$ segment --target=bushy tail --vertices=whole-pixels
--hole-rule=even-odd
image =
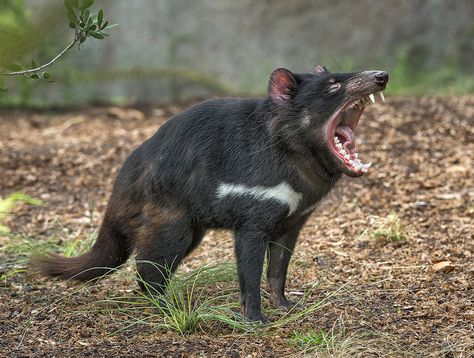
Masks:
[[[55,254],[50,254],[32,259],[32,268],[45,276],[56,277],[62,279],[72,279],[80,281],[87,281],[97,279],[113,271],[112,269],[117,267],[126,261],[132,251],[131,244],[125,236],[114,230],[108,222],[106,216],[99,232],[97,240],[90,251],[83,255],[76,257],[66,257]]]

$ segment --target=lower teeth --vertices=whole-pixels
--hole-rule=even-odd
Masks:
[[[339,139],[340,138],[334,137],[334,142],[339,151],[340,154],[342,154],[343,158],[348,161],[351,166],[355,169],[362,172],[367,173],[368,169],[372,164],[371,162],[364,164],[360,161],[358,153],[354,151],[353,153],[348,153],[343,146]]]

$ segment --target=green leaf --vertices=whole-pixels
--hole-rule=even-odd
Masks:
[[[73,29],[77,28],[76,27],[76,24],[73,22],[69,22],[69,27]]]
[[[116,23],[114,24],[112,24],[106,27],[106,28],[104,29],[109,30],[113,28],[118,26],[120,24]]]
[[[103,11],[101,8],[98,13],[97,22],[99,27],[100,27],[103,21]]]
[[[39,79],[39,75],[37,74],[32,74],[30,77],[30,78],[35,79]]]
[[[70,0],[65,0],[64,3],[64,5],[68,13],[69,12],[74,13],[73,7]]]
[[[102,30],[106,28],[109,22],[107,21],[105,21],[102,25],[101,27],[100,25],[100,30]]]
[[[105,37],[105,35],[97,32],[90,32],[90,34],[89,35],[97,39],[104,39]]]
[[[77,21],[77,18],[75,13],[72,13],[68,11],[67,14],[68,19],[70,23],[74,23],[74,25]]]
[[[72,23],[76,23],[77,21],[77,17],[75,12],[70,2],[71,1],[65,0],[64,4],[66,9],[67,16],[70,22]]]
[[[94,0],[84,0],[82,3],[81,9],[84,10],[90,7],[94,2]]]
[[[38,67],[35,61],[33,59],[31,63],[31,68],[33,69],[37,67]]]
[[[84,22],[87,23],[89,19],[90,14],[89,10],[86,10],[84,14]]]
[[[45,72],[43,75],[43,78],[47,80],[50,79],[51,79],[51,75],[49,73]]]
[[[4,65],[4,68],[10,71],[14,71],[12,72],[18,71],[20,71],[24,68],[21,65],[13,63],[8,63]]]

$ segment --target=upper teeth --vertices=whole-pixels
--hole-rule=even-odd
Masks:
[[[364,98],[367,103],[368,103],[373,102],[371,103],[376,103],[376,99],[375,95],[376,95],[380,98],[382,102],[385,102],[385,98],[382,91],[377,92],[373,93],[372,93],[368,95],[369,96]],[[370,102],[369,101],[370,99]]]
[[[367,96],[356,100],[352,102],[348,105],[347,109],[359,109],[363,108],[366,104],[375,103],[376,103],[376,95],[380,98],[382,102],[386,102],[382,91],[372,93]]]
[[[382,91],[378,92],[378,95],[382,101],[383,102],[385,102],[385,99]]]

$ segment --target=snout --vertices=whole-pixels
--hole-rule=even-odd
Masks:
[[[385,88],[386,85],[388,81],[389,77],[388,73],[384,71],[373,71],[373,75],[372,76],[376,84],[383,88]]]

